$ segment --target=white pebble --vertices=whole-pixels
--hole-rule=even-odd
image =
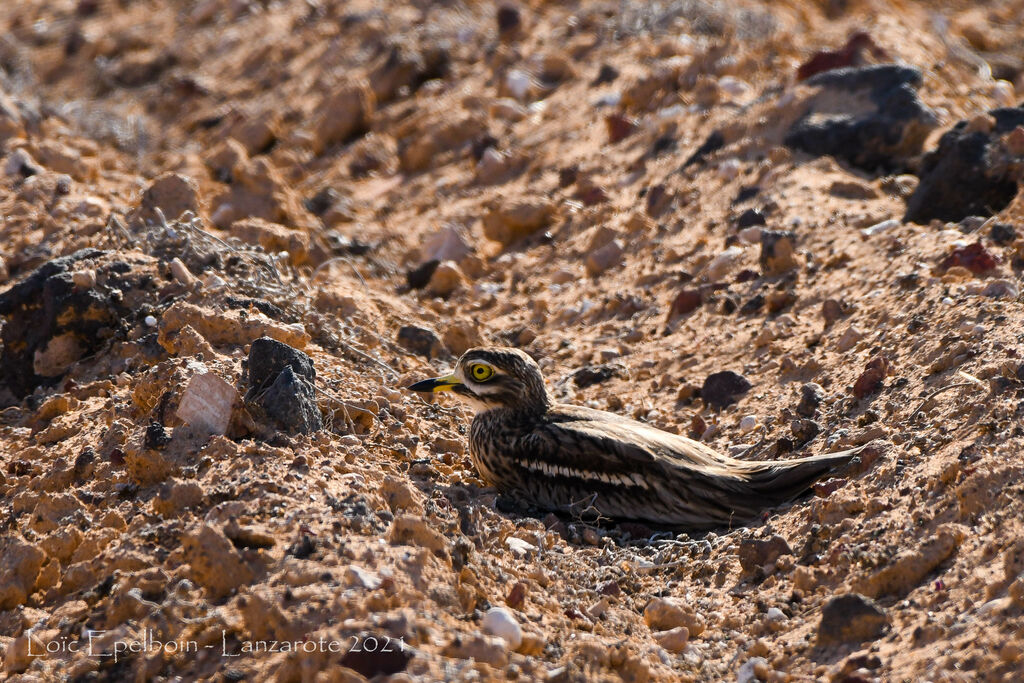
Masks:
[[[506,85],[508,90],[512,96],[519,100],[523,100],[529,91],[531,83],[530,77],[526,72],[517,69],[509,72],[506,78]]]
[[[737,683],[756,683],[764,679],[760,674],[769,667],[766,659],[762,657],[754,657],[746,662],[737,670],[736,677]]]
[[[900,222],[895,219],[890,219],[883,221],[866,228],[861,231],[864,236],[870,236],[896,228],[900,226]]]
[[[953,299],[949,297],[944,297],[940,302],[946,305],[952,305],[955,303]]]
[[[1015,91],[1013,83],[1005,80],[995,80],[991,87],[990,92],[991,97],[1002,107],[1010,107],[1014,105],[1015,101]]]
[[[742,247],[736,246],[732,246],[714,257],[706,266],[704,273],[709,282],[714,282],[726,275],[739,261],[744,254]]]
[[[766,615],[768,620],[774,622],[781,622],[786,620],[787,618],[783,611],[776,607],[771,607],[773,608],[769,608]]]
[[[593,103],[594,108],[606,107],[617,107],[621,101],[621,92],[613,92],[607,93],[598,98]]]
[[[519,648],[522,642],[522,630],[516,619],[509,610],[500,607],[490,608],[483,619],[482,626],[485,632],[503,639],[508,643],[510,649],[515,650]]]
[[[202,281],[205,287],[212,289],[219,289],[224,287],[228,284],[224,279],[212,272],[208,272],[203,276]]]
[[[154,316],[150,315],[145,317],[144,321],[146,326],[151,327],[155,327],[158,321]]]
[[[754,430],[758,425],[758,421],[756,415],[746,415],[741,418],[739,426],[742,433],[746,434]]]
[[[727,159],[720,164],[717,169],[720,177],[728,181],[737,177],[741,168],[740,162],[735,159]]]
[[[738,97],[746,94],[750,87],[746,82],[731,76],[725,76],[718,80],[719,87],[728,94],[734,97]]]

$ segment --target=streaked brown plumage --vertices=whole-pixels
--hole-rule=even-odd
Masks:
[[[706,528],[738,524],[755,518],[762,510],[785,503],[805,492],[816,480],[856,455],[851,451],[786,461],[749,462],[722,455],[701,443],[612,413],[554,402],[546,387],[539,367],[527,354],[515,348],[472,348],[460,358],[452,375],[411,385],[411,390],[427,392],[450,390],[477,408],[470,432],[470,454],[481,476],[497,489],[546,509],[564,512],[591,506],[603,516],[695,528]]]

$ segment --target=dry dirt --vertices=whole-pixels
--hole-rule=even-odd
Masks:
[[[783,147],[782,136],[807,88],[794,82],[799,65],[864,29],[877,47],[864,60],[902,62],[923,72],[919,96],[937,115],[925,151],[960,119],[988,131],[987,110],[1021,101],[1023,2],[615,2],[525,3],[504,11],[491,2],[390,3],[326,0],[10,0],[0,3],[0,191],[4,365],[0,402],[0,678],[13,681],[273,680],[1012,681],[1024,679],[1024,446],[1020,281],[1024,243],[977,221],[902,223],[921,160],[914,153],[891,169],[866,169]],[[447,370],[458,353],[476,343],[518,345],[538,359],[558,399],[620,412],[750,458],[792,457],[873,442],[859,468],[749,526],[696,535],[548,515],[500,498],[475,474],[465,445],[470,413],[448,398],[427,402],[402,387]],[[291,436],[236,401],[250,389],[243,362],[259,336],[281,340],[311,357],[324,429]],[[196,376],[235,405],[226,424],[203,426],[181,399]],[[753,388],[721,410],[700,397],[705,377],[726,369],[742,374]],[[760,229],[787,230],[794,252],[761,262]],[[814,428],[796,412],[806,382],[822,387]],[[1024,206],[990,207],[1003,230],[1024,228]],[[683,166],[714,130],[723,133],[720,147]]]

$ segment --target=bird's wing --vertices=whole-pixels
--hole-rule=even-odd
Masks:
[[[591,450],[604,453],[611,461],[627,467],[641,465],[652,466],[661,465],[672,468],[681,468],[711,475],[730,476],[741,479],[763,467],[762,463],[743,461],[728,457],[697,441],[661,430],[634,420],[614,414],[576,406],[559,405],[549,413],[550,420],[543,429],[551,433],[550,438],[567,441],[586,440],[595,446]]]
[[[519,438],[516,449],[547,474],[575,477],[612,484],[641,486],[649,491],[652,500],[671,501],[670,509],[663,513],[645,513],[646,519],[704,527],[723,525],[754,517],[761,509],[788,501],[807,489],[814,481],[836,467],[849,461],[860,449],[787,461],[743,461],[720,454],[701,443],[613,414],[575,406],[556,406],[548,415],[545,422]]]
[[[657,522],[674,523],[703,528],[731,523],[736,515],[751,516],[745,470],[725,466],[729,459],[694,441],[652,428],[631,420],[572,406],[560,406],[549,414],[549,420],[521,437],[515,449],[529,456],[529,461],[548,475],[576,477],[590,481],[597,491],[601,483],[614,486],[641,487],[647,490],[648,506],[661,503],[666,510],[662,513],[639,510],[623,513]]]

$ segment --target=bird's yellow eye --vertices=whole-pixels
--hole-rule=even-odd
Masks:
[[[471,376],[475,381],[482,382],[490,379],[493,375],[493,369],[488,365],[481,363],[475,363],[468,368]]]

